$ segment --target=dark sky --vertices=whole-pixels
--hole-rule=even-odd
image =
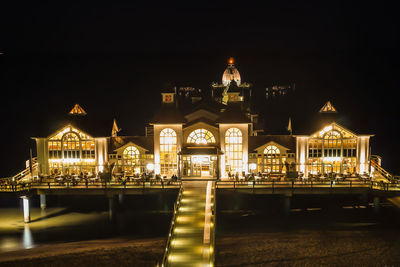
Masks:
[[[259,110],[266,118],[267,130],[276,131],[284,127],[288,116],[299,117],[293,124],[304,122],[308,117],[300,119],[298,111],[314,112],[328,99],[332,100],[337,109],[348,116],[355,128],[376,134],[372,141],[373,154],[382,154],[385,167],[400,174],[400,165],[396,163],[400,146],[398,140],[398,99],[396,93],[399,89],[399,27],[397,7],[388,2],[376,1],[370,3],[313,1],[284,2],[280,1],[258,4],[247,1],[220,4],[189,1],[185,4],[174,4],[170,1],[154,2],[86,2],[38,1],[14,1],[2,5],[0,11],[0,53],[0,86],[2,94],[2,160],[0,176],[10,175],[23,166],[33,144],[29,138],[48,132],[75,103],[80,103],[92,117],[92,122],[100,128],[111,128],[112,119],[116,118],[125,135],[143,134],[143,129],[160,103],[159,92],[165,82],[171,82],[179,86],[190,86],[207,89],[212,81],[219,81],[229,56],[235,57],[243,80],[252,83],[257,94],[262,95],[264,89],[272,84],[296,82],[296,98],[273,104],[258,100]]]

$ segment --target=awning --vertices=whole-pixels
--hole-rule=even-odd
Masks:
[[[182,155],[215,155],[219,154],[219,155],[223,154],[219,148],[215,147],[184,147],[179,154]]]

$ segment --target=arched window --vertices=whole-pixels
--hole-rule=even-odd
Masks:
[[[269,157],[278,157],[280,156],[280,152],[279,148],[274,145],[268,145],[264,150],[264,154],[265,154]]]
[[[274,145],[268,145],[264,150],[264,172],[280,172],[281,170],[281,154],[279,148]]]
[[[139,161],[139,151],[136,147],[132,146],[128,146],[123,152],[123,158],[122,156],[124,169],[126,171],[131,171],[133,172],[138,171],[140,170]]]
[[[161,131],[160,136],[160,165],[161,169],[160,170],[162,175],[167,175],[176,174],[177,166],[177,137],[176,132],[170,128],[166,128]]]
[[[80,139],[78,135],[74,132],[68,132],[62,137],[63,159],[63,163],[64,173],[69,174],[79,174],[80,172],[81,158],[81,148]]]
[[[341,157],[342,137],[342,135],[338,132],[334,130],[330,130],[323,136],[324,142],[324,157],[328,157],[332,158]]]
[[[91,174],[95,172],[95,143],[93,138],[82,132],[72,127],[67,127],[48,139],[49,167],[50,174],[81,174],[79,173]]]
[[[237,128],[231,128],[226,131],[225,138],[225,155],[226,167],[226,171],[236,172],[240,172],[242,171],[243,159],[243,149],[242,145],[243,141],[242,132]]]
[[[216,142],[214,137],[212,133],[209,131],[205,129],[197,129],[195,130],[189,134],[187,141],[187,143],[202,144],[214,143]]]

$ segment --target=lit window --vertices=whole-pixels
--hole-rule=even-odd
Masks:
[[[49,168],[50,174],[70,174],[91,173],[95,173],[95,144],[94,139],[90,137],[86,134],[72,127],[66,127],[48,139],[48,152]]]
[[[205,129],[197,129],[190,133],[190,134],[187,140],[187,143],[202,144],[214,143],[216,142],[214,137],[212,133],[209,131]]]
[[[279,148],[274,145],[268,145],[264,150],[264,168],[263,172],[280,172],[281,160],[281,154]]]
[[[176,174],[177,166],[177,137],[176,133],[172,128],[166,128],[161,131],[160,136],[160,165],[161,169],[160,171],[162,175],[169,175]]]
[[[238,128],[231,128],[226,131],[225,138],[225,150],[226,170],[228,171],[237,172],[241,172],[242,170],[243,161],[242,140],[243,140],[242,133]]]
[[[140,172],[140,168],[139,151],[136,147],[132,146],[128,146],[123,152],[122,163],[124,171],[131,172]]]

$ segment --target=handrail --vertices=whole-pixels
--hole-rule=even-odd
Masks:
[[[167,239],[166,246],[162,261],[161,265],[162,267],[167,266],[168,266],[168,257],[170,252],[171,244],[172,237],[175,225],[176,218],[177,214],[179,208],[183,193],[183,188],[182,183],[179,191],[176,202],[174,203],[174,207],[173,216],[171,222],[169,231]]]
[[[31,174],[31,170],[30,166],[21,171],[15,175],[10,178],[14,181],[18,181],[24,177],[29,174]],[[38,167],[38,165],[37,158],[35,157],[33,158],[32,159],[32,171],[36,171]]]
[[[215,260],[215,243],[216,237],[215,239],[216,233],[216,220],[217,215],[216,210],[217,212],[216,201],[216,183],[213,183],[213,187],[212,189],[213,195],[212,193],[213,198],[211,210],[212,210],[211,224],[212,223],[210,239],[210,248],[211,246],[212,250],[210,250],[210,266],[211,266],[215,265],[213,264]]]
[[[80,181],[80,182],[69,181],[63,182],[56,182],[41,182],[19,183],[0,184],[0,192],[15,192],[28,190],[33,189],[92,189],[127,189],[132,188],[132,189],[155,188],[164,189],[173,188],[177,188],[177,186],[181,186],[181,181],[171,182],[165,185],[162,181],[145,182],[147,181],[121,183],[105,183],[101,181],[93,182]]]
[[[371,160],[371,166],[380,174],[385,178],[389,179],[393,179],[394,178],[392,174],[391,174],[378,164],[375,160]]]
[[[294,191],[297,189],[301,189],[326,188],[369,188],[378,190],[391,191],[400,191],[400,183],[393,182],[389,183],[377,182],[368,180],[360,181],[309,181],[250,181],[252,182],[244,181],[216,181],[216,188],[230,188],[234,189],[243,188],[247,188],[272,189],[273,191],[277,189],[290,189]]]

